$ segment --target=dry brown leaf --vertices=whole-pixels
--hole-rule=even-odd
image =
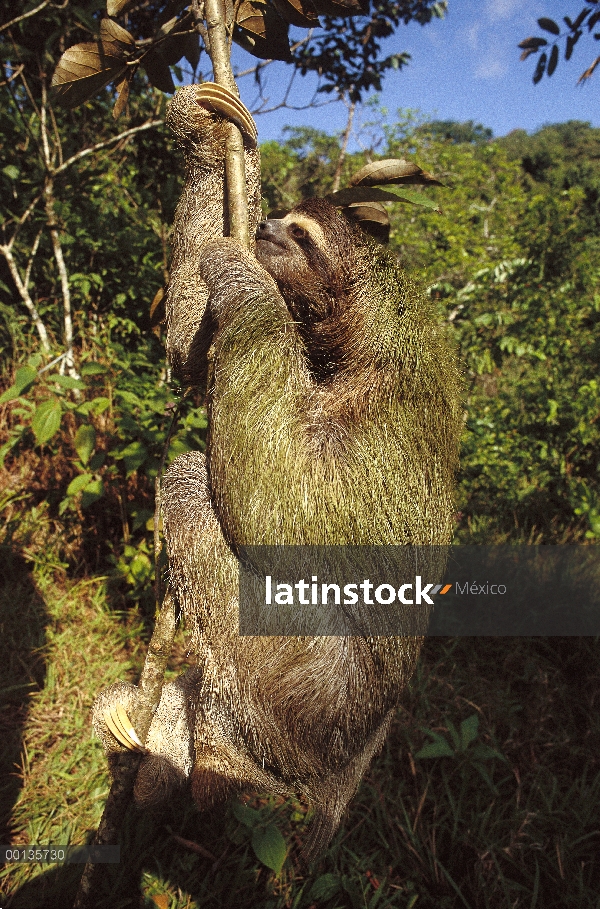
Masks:
[[[110,19],[105,17],[100,24],[100,38],[103,44],[107,45],[113,43],[124,46],[123,48],[135,48],[135,40],[131,34],[117,23]]]
[[[194,33],[186,33],[182,39],[182,43],[184,50],[184,56],[189,63],[194,71],[198,65],[200,57],[200,44],[198,34]]]
[[[146,73],[151,84],[158,89],[166,93],[173,93],[175,89],[170,69],[168,64],[162,55],[157,51],[152,50],[145,54],[140,62]]]
[[[52,85],[59,100],[65,106],[74,107],[92,97],[106,85],[124,75],[127,69],[124,51],[116,44],[104,45],[99,41],[93,43],[78,44],[68,49],[60,58],[53,76]]]
[[[368,9],[368,4],[363,0],[313,0],[314,5],[318,15],[326,15],[332,17],[344,17],[364,14]]]
[[[155,894],[150,897],[153,903],[160,909],[169,909],[171,902],[170,896],[166,894]]]
[[[174,16],[178,16],[183,9],[189,5],[189,0],[169,0],[169,1],[161,13],[157,16],[156,21],[158,25],[162,25],[170,20]]]
[[[314,4],[309,0],[273,0],[276,10],[283,19],[290,24],[300,27],[308,28],[313,27],[319,27],[320,23],[318,17]]]
[[[141,5],[141,0],[107,0],[107,12],[108,16],[114,17],[135,7]]]
[[[368,186],[398,184],[418,184],[443,185],[431,174],[423,170],[417,165],[404,159],[385,159],[365,165],[350,179],[350,186]]]
[[[578,80],[578,84],[588,79],[593,73],[600,62],[600,56],[598,56],[587,70],[580,76]]]
[[[244,0],[239,7],[236,19],[236,23],[246,31],[255,36],[265,38],[266,34],[266,25],[265,18],[267,10],[266,4],[258,2],[258,0]]]
[[[155,295],[151,304],[149,314],[151,327],[154,334],[160,338],[161,331],[160,326],[166,321],[166,302],[165,297],[166,287],[161,287]]]
[[[118,97],[114,106],[112,114],[114,119],[118,119],[125,108],[129,97],[130,87],[134,72],[130,70],[124,79],[116,88]]]
[[[284,21],[274,8],[256,0],[244,0],[239,9],[236,19],[236,28],[234,32],[234,41],[255,56],[261,59],[274,59],[290,62],[292,58],[289,46],[288,33],[288,23]]]
[[[185,35],[181,33],[175,33],[160,41],[160,43],[156,48],[156,52],[159,53],[163,60],[170,66],[178,62],[184,55],[186,46],[184,40]]]
[[[373,202],[375,203],[355,203],[344,208],[344,213],[357,222],[361,228],[380,241],[384,243],[388,242],[390,229],[390,220],[387,211],[381,203]]]

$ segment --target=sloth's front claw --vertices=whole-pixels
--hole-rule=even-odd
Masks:
[[[251,114],[245,106],[235,94],[217,83],[206,82],[199,84],[196,96],[197,103],[208,110],[224,115],[238,126],[251,147],[256,147],[257,141],[257,129]]]
[[[104,718],[106,725],[117,741],[129,750],[145,754],[147,750],[142,743],[136,733],[125,709],[121,704],[116,704],[107,709],[104,713]]]

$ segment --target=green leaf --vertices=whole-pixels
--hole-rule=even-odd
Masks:
[[[152,564],[147,554],[143,552],[137,552],[129,564],[129,575],[133,583],[138,583],[147,581],[152,576]],[[82,499],[82,507],[86,507],[85,506]]]
[[[450,720],[447,720],[447,727],[450,734],[455,751],[459,750],[461,746],[461,742],[460,737],[458,731],[454,725]]]
[[[18,390],[19,395],[30,388],[35,380],[37,373],[36,369],[29,366],[25,366],[18,369],[16,372],[14,385]]]
[[[110,407],[110,399],[104,396],[100,396],[93,399],[90,403],[90,411],[96,414],[100,414]]]
[[[38,444],[44,444],[50,440],[59,430],[62,416],[62,410],[60,402],[56,399],[52,399],[44,402],[38,406],[34,414],[31,425]]]
[[[476,760],[484,760],[498,759],[504,761],[506,760],[502,753],[484,744],[477,744],[471,749],[469,753],[472,758]]]
[[[94,427],[89,424],[82,424],[78,429],[74,441],[74,446],[81,461],[84,465],[87,464],[94,450],[96,441],[96,435]]]
[[[476,738],[478,734],[479,718],[477,714],[474,714],[462,721],[460,728],[460,742],[461,748],[464,752],[468,748],[469,744]]]
[[[103,465],[105,461],[106,456],[103,450],[95,453],[89,462],[89,468],[93,473],[97,472]]]
[[[323,874],[315,880],[310,890],[310,901],[325,901],[333,898],[341,890],[341,883],[339,877],[333,874]]]
[[[82,376],[97,375],[105,374],[108,370],[105,366],[99,363],[93,361],[89,361],[81,365],[80,372]]]
[[[272,870],[277,874],[280,872],[286,857],[286,843],[280,831],[273,823],[265,827],[258,826],[253,830],[252,841],[252,847],[258,859],[266,866]]]
[[[14,384],[7,389],[0,397],[0,404],[13,400],[28,390],[34,382],[38,372],[33,368],[29,366],[23,366],[16,371]]]
[[[141,405],[142,402],[138,396],[132,392],[122,389],[115,389],[115,396],[119,397],[122,401],[132,405],[132,406]]]
[[[88,473],[84,473],[77,476],[70,482],[67,488],[67,496],[72,497],[76,495],[86,488],[93,480],[93,476]]]
[[[235,802],[233,805],[233,813],[237,820],[248,828],[254,828],[260,821],[260,813],[241,802]]]
[[[85,389],[85,383],[73,377],[64,375],[57,374],[49,377],[49,381],[54,382],[63,388],[68,389]]]
[[[104,492],[104,486],[102,480],[98,479],[93,479],[86,487],[83,491],[81,501],[81,506],[83,510],[103,496]]]
[[[559,57],[559,53],[558,46],[554,45],[551,52],[550,56],[547,70],[547,74],[549,77],[553,75],[557,65]]]
[[[170,444],[168,452],[168,460],[170,464],[176,457],[192,450],[191,446],[181,439],[174,439]]]
[[[137,470],[146,460],[148,456],[147,449],[141,441],[136,441],[131,443],[121,451],[115,454],[115,459],[124,461],[126,470],[128,476]]]
[[[435,740],[427,744],[415,755],[415,759],[443,757],[446,756],[453,757],[455,753],[450,746],[447,740],[441,735],[437,733],[429,732],[427,733]]]
[[[13,165],[8,165],[3,168],[2,172],[8,177],[12,180],[17,180],[19,176],[19,171],[17,167]]]
[[[398,192],[371,186],[354,186],[337,192],[326,197],[334,204],[340,206],[349,205],[360,202],[383,202],[387,201],[404,202],[429,208],[441,213],[438,203],[420,194],[404,190]]]

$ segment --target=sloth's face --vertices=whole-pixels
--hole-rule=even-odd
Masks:
[[[357,251],[361,245],[359,237],[333,205],[323,200],[307,200],[283,218],[266,220],[260,223],[256,231],[256,255],[259,262],[274,279],[303,340],[312,372],[316,378],[326,378],[336,372],[343,358],[348,334],[360,331],[360,315],[357,311],[364,303],[364,279],[357,278]]]
[[[275,277],[271,269],[277,272],[284,268],[284,260],[289,263],[286,272],[293,263],[297,267],[307,262],[317,249],[324,250],[325,242],[323,230],[319,224],[308,216],[291,212],[286,217],[278,219],[270,219],[260,222],[256,231],[257,260]]]
[[[285,218],[265,220],[259,223],[256,233],[256,255],[259,262],[276,281],[292,314],[302,321],[317,321],[329,315],[330,307],[325,301],[332,296],[332,289],[335,284],[335,265],[328,251],[328,244],[323,228],[317,221],[302,213],[291,212]]]

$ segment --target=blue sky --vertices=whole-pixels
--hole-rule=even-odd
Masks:
[[[584,33],[569,63],[561,60],[555,74],[534,86],[532,80],[536,57],[520,63],[517,45],[523,38],[541,33],[536,20],[541,16],[548,16],[560,22],[562,15],[576,16],[583,5],[583,0],[449,0],[447,17],[423,27],[413,24],[401,27],[383,46],[386,53],[408,51],[413,58],[408,66],[398,72],[390,71],[385,79],[381,102],[393,116],[397,108],[412,108],[437,119],[473,120],[493,129],[495,135],[504,135],[517,127],[533,131],[545,123],[577,119],[600,126],[600,68],[587,84],[578,87],[577,79],[600,51],[600,45]],[[256,117],[261,141],[280,138],[284,125],[310,125],[332,133],[343,129],[346,119],[345,107],[338,103],[317,109],[299,111],[281,110]],[[264,82],[271,104],[279,101],[291,71],[283,64],[274,64],[265,70]],[[314,80],[297,77],[290,98],[297,104],[307,103],[314,89]],[[242,98],[252,109],[257,105],[251,77],[239,80]],[[253,59],[241,51],[233,57],[240,70],[252,65]]]

